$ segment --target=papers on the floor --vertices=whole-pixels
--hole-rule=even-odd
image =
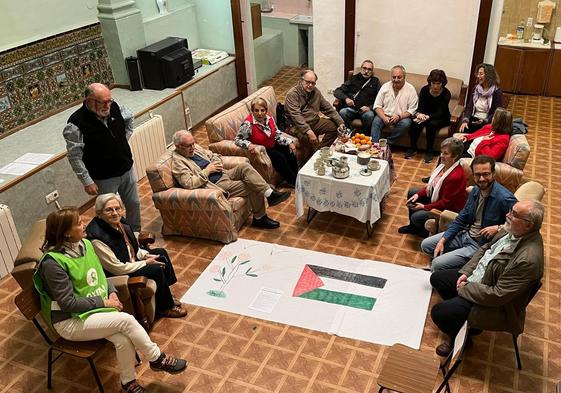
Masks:
[[[49,160],[54,154],[34,153],[26,153],[10,163],[1,168],[0,169],[0,174],[5,174],[10,175],[19,176],[23,175],[37,167],[39,165]]]
[[[267,313],[271,313],[283,294],[283,292],[281,291],[269,288],[261,288],[261,289],[256,296],[253,301],[249,306],[250,309]]]
[[[26,153],[20,157],[15,160],[14,162],[19,163],[23,163],[39,165],[45,162],[50,159],[53,155],[54,154],[36,153]]]

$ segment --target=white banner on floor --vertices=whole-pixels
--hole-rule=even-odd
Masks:
[[[284,246],[250,240],[239,239],[236,243],[226,244],[181,300],[186,303],[301,327],[384,345],[402,344],[419,349],[431,294],[430,272],[377,261],[363,260]]]

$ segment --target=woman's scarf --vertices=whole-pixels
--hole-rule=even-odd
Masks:
[[[443,182],[448,175],[460,164],[460,160],[456,160],[452,166],[435,182],[435,179],[438,175],[444,168],[444,164],[440,163],[436,168],[431,174],[427,187],[427,193],[431,198],[431,203],[435,203],[439,199],[439,195]]]
[[[484,91],[482,85],[478,84],[477,84],[474,90],[473,95],[473,101],[474,107],[479,98],[484,98],[485,113],[488,113],[492,105],[493,95],[496,89],[496,85],[492,85],[487,91]]]

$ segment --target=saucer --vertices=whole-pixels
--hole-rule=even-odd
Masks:
[[[360,175],[365,176],[370,176],[372,175],[372,171],[366,168],[359,171]]]

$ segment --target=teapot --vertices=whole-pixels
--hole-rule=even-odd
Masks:
[[[347,157],[342,157],[338,159],[336,158],[331,158],[332,172],[333,177],[337,178],[338,179],[343,179],[349,177],[350,173],[350,168],[348,164],[348,160]]]

